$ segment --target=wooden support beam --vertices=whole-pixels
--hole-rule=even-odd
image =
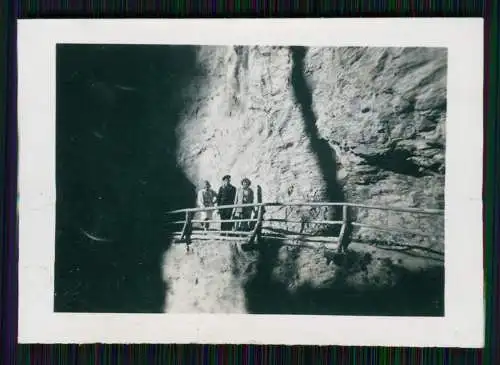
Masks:
[[[264,210],[265,210],[264,206],[260,205],[258,208],[257,218],[257,222],[248,241],[249,244],[256,242],[259,243],[261,235],[263,219]],[[262,189],[260,185],[258,185],[257,188],[257,202],[260,203],[262,202]]]
[[[214,223],[233,222],[255,222],[258,220],[256,219],[241,219],[221,220],[199,220],[193,219],[192,218],[191,223]],[[178,221],[168,222],[168,224],[184,224],[185,222],[185,220],[181,221]]]
[[[353,208],[359,208],[364,209],[377,210],[412,213],[418,214],[441,215],[445,214],[443,210],[435,209],[429,209],[411,208],[401,207],[375,206],[355,203],[337,202],[295,202],[281,203],[275,202],[273,203],[264,203],[242,204],[235,204],[212,207],[194,208],[180,209],[168,212],[166,214],[176,214],[183,213],[187,211],[191,212],[214,211],[221,209],[228,209],[246,207],[257,207],[261,206],[268,207],[290,207],[294,206],[319,207],[336,207],[345,206]]]
[[[338,251],[341,252],[345,252],[349,243],[352,230],[352,226],[351,224],[347,205],[342,206],[342,224],[341,229],[338,240],[339,244],[338,247]]]
[[[293,234],[279,235],[272,234],[265,232],[262,233],[262,238],[270,239],[275,240],[293,241],[310,242],[334,243],[338,243],[338,237],[328,236],[312,236],[306,237],[300,234],[292,235]]]
[[[253,233],[252,232],[242,231],[228,231],[214,230],[210,230],[206,231],[201,229],[193,229],[191,235],[197,234],[200,235],[200,234],[206,236],[222,235],[231,236],[249,236]],[[182,236],[183,232],[179,231],[171,233],[175,236]]]
[[[335,225],[339,225],[343,224],[343,221],[323,220],[313,220],[309,221],[295,220],[289,220],[277,219],[269,218],[271,219],[266,219],[263,221],[268,222],[283,222],[295,224],[318,224]]]
[[[193,213],[188,211],[186,211],[186,217],[184,226],[181,235],[180,240],[185,242],[186,244],[186,249],[189,250],[189,246],[191,243],[191,235],[193,227],[192,226],[192,219]]]
[[[433,233],[432,234],[420,231],[404,229],[393,227],[384,227],[354,222],[353,221],[352,225],[358,227],[366,228],[375,230],[391,232],[395,233],[408,234],[422,236],[426,237],[429,236],[440,236],[439,234]]]

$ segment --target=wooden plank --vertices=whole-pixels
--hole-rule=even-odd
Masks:
[[[305,224],[320,224],[337,225],[341,225],[342,223],[342,221],[338,221],[322,220],[314,220],[310,221],[306,221]]]
[[[314,242],[318,242],[333,243],[338,241],[338,237],[324,236],[307,236],[299,234],[294,235],[288,234],[283,235],[266,232],[262,232],[262,237],[285,240],[298,240]],[[208,232],[198,231],[194,231],[191,235],[191,239],[199,239],[203,238],[210,239],[225,239],[240,238],[246,240],[248,236],[252,234],[252,232],[233,232],[229,236],[221,235],[221,232],[214,231]],[[182,232],[173,232],[173,237],[181,236]]]
[[[182,213],[187,211],[192,212],[214,211],[222,209],[230,209],[248,207],[257,207],[265,205],[269,203],[254,203],[252,204],[239,204],[225,205],[210,207],[188,208],[175,210],[167,212],[166,214],[177,214]]]
[[[307,240],[301,241],[297,240],[293,240],[286,238],[281,237],[275,240],[283,241],[279,244],[290,246],[299,247],[307,247],[311,248],[326,247],[334,248],[338,247],[338,242],[334,241],[324,240],[311,241]],[[235,241],[248,242],[248,238],[244,237],[235,237],[219,236],[215,237],[211,236],[206,236],[200,235],[198,238],[195,234],[191,237],[193,242],[194,240],[205,241]],[[173,242],[180,244],[184,242],[178,241]],[[174,241],[175,239],[178,237],[174,237]]]
[[[230,236],[212,235],[194,234],[194,232],[191,236],[191,240],[213,240],[234,241],[245,241],[245,242],[249,239],[246,237]],[[174,235],[174,240],[180,238],[180,235],[176,235],[175,237]]]
[[[301,223],[310,224],[323,224],[338,225],[342,224],[342,221],[321,220],[304,221],[298,220],[277,219],[275,218],[267,218],[262,221],[267,222],[277,222],[293,224],[303,224]]]
[[[424,209],[414,208],[398,207],[378,206],[361,204],[357,203],[337,202],[288,202],[286,203],[267,203],[266,206],[308,206],[312,207],[345,206],[359,208],[369,209],[374,210],[388,210],[392,211],[413,213],[424,214],[444,214],[444,210],[432,209]]]
[[[220,231],[214,230],[206,231],[198,229],[197,230],[193,230],[192,235],[194,234],[211,235],[220,235],[223,233],[229,233],[229,236],[233,235],[235,236],[239,235],[246,236],[250,236],[252,232],[240,231]],[[180,235],[183,233],[178,231],[176,232],[172,232],[173,235]]]
[[[262,220],[265,222],[277,222],[293,224],[300,224],[303,222],[299,220],[290,220],[279,218],[266,218]]]
[[[338,242],[332,241],[299,241],[295,240],[295,241],[288,239],[280,238],[275,240],[280,242],[276,243],[284,246],[294,247],[307,248],[314,249],[323,248],[331,250],[337,250],[339,246]]]
[[[242,219],[222,220],[205,220],[207,221],[201,220],[196,220],[194,219],[190,221],[193,223],[213,223],[232,222],[255,222],[258,220],[256,219]],[[184,224],[185,221],[174,221],[172,222],[167,222],[167,224]]]
[[[283,234],[272,231],[272,227],[263,227],[262,234],[267,237],[277,238],[296,239],[318,240],[325,239],[330,239],[329,236],[320,236],[306,233],[288,234]],[[375,230],[405,234],[409,234],[427,237],[442,236],[442,234],[431,234],[419,231],[395,228],[393,227],[384,227],[353,222],[352,223],[353,226]],[[206,231],[199,229],[194,229],[191,235],[197,234],[213,236],[222,234],[223,233],[229,233],[230,237],[232,235],[252,236],[252,232],[240,231],[222,231],[212,230]],[[182,235],[183,231],[172,232],[173,235]]]
[[[283,242],[280,244],[284,246],[305,248],[314,249],[322,248],[330,250],[337,250],[338,246],[338,243],[333,242],[323,243],[318,243],[304,242],[302,241],[300,242],[291,243],[287,242]]]
[[[322,247],[332,249],[338,248],[338,242],[331,240],[317,240],[313,241],[309,240],[295,240],[294,243],[290,243],[291,239],[284,237],[277,237],[274,239],[284,241],[280,244],[287,246],[296,247],[302,247],[316,249]],[[193,234],[191,237],[192,240],[207,241],[236,241],[247,242],[249,238],[245,237],[235,237],[203,235]],[[174,237],[174,241],[171,243],[178,244],[183,244],[183,241],[177,241],[178,237]]]
[[[261,206],[270,207],[280,207],[303,206],[313,207],[344,206],[366,209],[377,210],[422,214],[439,215],[444,215],[444,210],[400,207],[378,206],[355,203],[339,202],[288,202],[286,203],[259,203],[247,204],[227,205],[214,207],[198,208],[192,208],[180,209],[168,212],[165,214],[176,214],[188,212],[192,212],[213,211],[221,209],[231,209],[245,207],[257,207]]]
[[[289,230],[280,230],[279,228],[267,226],[265,226],[261,228],[264,230],[265,230],[271,234],[279,235],[294,234],[294,233],[298,234],[300,233],[298,232],[293,232]],[[316,237],[320,236],[316,233],[311,233],[303,232],[299,234],[306,237],[312,236],[310,237]]]
[[[247,242],[248,238],[244,237],[226,237],[224,236],[218,237],[202,236],[198,237],[192,236],[192,241],[196,240],[197,241],[232,241],[236,241]],[[184,243],[181,241],[176,241],[174,240],[175,243]]]
[[[406,234],[410,234],[429,237],[436,236],[436,234],[432,234],[419,231],[410,230],[397,228],[393,227],[384,227],[366,224],[353,222],[351,223],[353,226],[371,229],[375,230],[399,233]]]
[[[298,240],[312,242],[318,242],[333,243],[338,242],[338,237],[322,236],[306,236],[298,234],[296,235],[281,235],[271,234],[266,232],[262,232],[262,237],[274,239],[285,240]]]

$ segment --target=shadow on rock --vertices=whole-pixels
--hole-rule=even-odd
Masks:
[[[164,224],[166,211],[191,205],[193,200],[193,187],[177,165],[175,153],[177,143],[175,131],[180,115],[188,100],[184,99],[182,91],[197,71],[195,48],[182,46],[96,45],[57,45],[57,113],[56,170],[57,192],[56,216],[55,312],[163,312],[166,289],[161,270],[163,254],[170,244],[168,229]]]
[[[337,178],[337,164],[335,152],[330,146],[327,140],[323,139],[320,135],[316,124],[317,118],[313,109],[313,95],[304,73],[304,60],[307,52],[307,48],[301,47],[291,47],[291,53],[293,62],[292,75],[292,85],[295,97],[301,109],[306,134],[309,139],[311,147],[314,153],[323,177],[328,201],[333,202],[343,202],[345,197]],[[337,218],[341,216],[341,209],[335,209],[334,213]],[[339,228],[334,226],[333,230],[338,234]]]
[[[376,260],[368,253],[363,254],[350,250],[346,254],[326,253],[327,261],[335,273],[320,285],[304,282],[296,285],[300,269],[295,261],[282,263],[279,258],[282,247],[281,242],[268,240],[259,247],[259,252],[254,272],[249,276],[245,286],[246,306],[249,313],[258,314],[338,315],[379,316],[444,316],[444,268],[440,267],[419,271],[411,271],[393,264],[390,259]],[[276,276],[276,269],[280,266],[281,273],[286,275]],[[377,273],[369,272],[376,267]]]

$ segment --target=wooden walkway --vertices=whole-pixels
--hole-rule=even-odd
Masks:
[[[269,238],[281,240],[300,240],[302,245],[319,244],[328,248],[335,248],[340,252],[345,251],[350,242],[352,233],[355,228],[359,228],[431,238],[443,234],[432,232],[428,232],[405,228],[400,225],[392,227],[389,223],[390,214],[403,214],[408,213],[413,215],[433,217],[437,216],[444,217],[444,210],[378,206],[341,202],[291,202],[287,203],[269,202],[259,202],[252,204],[227,205],[207,208],[193,208],[181,209],[168,212],[169,219],[168,223],[177,226],[182,226],[182,230],[173,232],[176,241],[186,243],[188,250],[192,240],[201,240],[240,241],[257,245],[262,238]],[[282,208],[309,209],[309,211],[324,212],[326,217],[328,209],[338,211],[341,220],[332,220],[324,218],[308,219],[293,219],[273,217],[272,210],[284,209]],[[251,219],[232,219],[228,220],[214,219],[204,221],[194,218],[196,214],[205,211],[217,211],[221,209],[233,209],[245,207],[253,208],[254,213]],[[373,225],[353,218],[352,211],[358,209],[383,211],[387,213],[387,224]],[[212,226],[224,222],[234,223],[245,222],[249,224],[251,229],[247,231],[223,231],[219,229],[204,230],[202,223],[208,223]],[[327,233],[316,234],[304,232],[304,227],[309,226],[320,225],[324,227],[337,227],[338,236]],[[290,230],[276,227],[276,223],[283,225],[300,226],[300,229]],[[176,215],[182,215],[182,218],[170,218]]]

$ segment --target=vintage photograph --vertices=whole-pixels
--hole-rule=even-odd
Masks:
[[[445,305],[445,167],[448,79],[448,49],[444,47],[336,47],[300,46],[88,44],[64,43],[55,48],[55,182],[56,186],[55,219],[54,308],[55,313],[183,313],[443,317]]]

